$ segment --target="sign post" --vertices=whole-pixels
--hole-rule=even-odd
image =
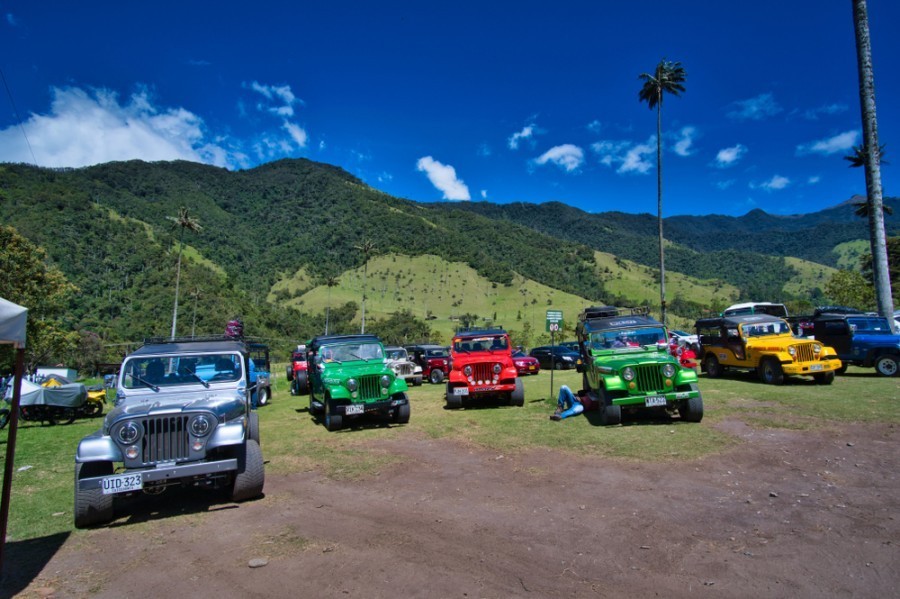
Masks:
[[[562,330],[563,326],[563,312],[560,310],[546,310],[546,331],[551,333],[551,348],[555,347],[555,333]],[[556,359],[552,349],[551,350],[551,368],[550,391],[549,399],[552,401],[554,396],[553,395],[555,363]]]

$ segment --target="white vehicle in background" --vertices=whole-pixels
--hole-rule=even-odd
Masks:
[[[725,317],[743,315],[766,314],[782,318],[788,318],[788,312],[785,304],[767,302],[745,302],[731,305],[723,311],[722,316]]]
[[[421,386],[423,379],[423,374],[422,367],[410,360],[407,350],[405,348],[396,346],[388,346],[384,348],[385,356],[385,361],[393,371],[395,376],[405,380],[408,385]]]

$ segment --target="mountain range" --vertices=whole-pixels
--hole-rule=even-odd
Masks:
[[[115,162],[77,169],[49,169],[17,164],[0,164],[0,219],[49,253],[50,259],[79,289],[66,316],[71,327],[96,332],[109,343],[169,334],[179,233],[171,219],[185,206],[204,228],[197,234],[185,231],[178,334],[219,332],[229,317],[240,313],[249,329],[287,346],[323,331],[326,311],[334,326],[355,330],[359,323],[362,294],[366,289],[368,319],[380,319],[402,310],[431,323],[437,340],[445,340],[461,314],[474,314],[487,321],[505,320],[508,327],[543,329],[542,309],[566,305],[568,320],[584,305],[594,303],[658,303],[658,251],[656,215],[617,212],[589,213],[561,203],[420,202],[392,197],[372,188],[339,167],[302,159],[277,161],[244,171],[232,171],[190,162]],[[756,209],[743,216],[682,216],[665,218],[667,288],[673,317],[687,323],[701,312],[741,299],[820,301],[824,283],[837,266],[858,268],[856,257],[868,248],[867,220],[854,215],[853,198],[810,215],[777,216]],[[900,200],[885,199],[894,214],[885,216],[889,236],[900,234]]]

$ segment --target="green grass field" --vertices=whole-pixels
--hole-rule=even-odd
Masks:
[[[558,386],[564,383],[577,390],[581,376],[574,371],[552,373],[546,372],[525,379],[526,396],[524,408],[505,407],[451,411],[443,410],[443,384],[410,388],[412,415],[409,425],[387,427],[369,424],[332,433],[313,421],[307,411],[308,396],[290,397],[283,375],[277,381],[273,400],[260,411],[262,447],[269,477],[314,469],[333,479],[367,478],[396,463],[397,458],[374,442],[383,439],[442,439],[507,455],[526,450],[560,451],[629,461],[690,460],[728,450],[741,442],[713,426],[719,421],[738,418],[755,428],[828,429],[849,422],[877,422],[900,423],[900,378],[886,379],[871,371],[852,367],[831,386],[818,386],[800,379],[779,387],[762,385],[746,374],[713,380],[700,377],[706,416],[701,424],[684,424],[678,421],[640,421],[609,428],[594,426],[589,418],[577,417],[561,422],[550,421]],[[31,422],[20,422],[15,462],[8,541],[19,541],[72,531],[74,451],[80,439],[100,426],[100,420],[78,420],[71,425],[44,426]],[[0,432],[0,458],[6,460],[6,429]],[[281,364],[273,372],[284,373]]]

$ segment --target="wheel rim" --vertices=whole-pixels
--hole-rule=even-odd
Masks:
[[[878,361],[878,365],[877,369],[882,375],[889,376],[893,376],[896,374],[898,366],[896,361],[891,358],[883,358]]]

